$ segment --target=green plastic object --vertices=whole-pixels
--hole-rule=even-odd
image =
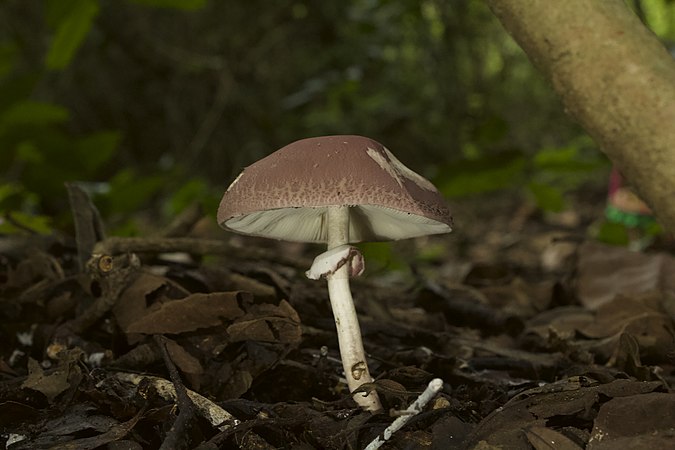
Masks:
[[[608,221],[615,223],[619,223],[624,225],[628,228],[636,228],[645,229],[653,226],[656,222],[655,218],[651,215],[647,215],[624,211],[612,205],[608,205],[605,210],[605,215]]]

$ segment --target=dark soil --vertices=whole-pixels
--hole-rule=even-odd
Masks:
[[[602,194],[579,196],[572,211],[549,216],[504,195],[454,204],[457,227],[452,235],[396,243],[391,251],[382,246],[364,246],[367,274],[352,283],[374,385],[385,407],[379,415],[359,410],[346,389],[325,282],[305,279],[304,272],[321,248],[231,236],[193,218],[141,239],[106,239],[92,205],[70,188],[78,234],[53,236],[17,235],[0,237],[0,439],[7,449],[214,449],[218,448],[363,449],[376,437],[437,377],[443,380],[443,390],[388,441],[382,448],[549,449],[675,448],[675,322],[675,261],[664,242],[656,242],[648,251],[639,253],[599,244],[588,236],[602,217]]]

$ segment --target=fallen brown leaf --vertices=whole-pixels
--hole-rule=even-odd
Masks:
[[[588,241],[579,248],[578,277],[578,295],[582,304],[592,310],[596,309],[611,301],[619,294],[627,296],[653,291],[675,291],[675,257],[662,253],[648,254],[631,251],[621,247],[610,246]]]
[[[613,398],[600,407],[587,448],[589,450],[611,450],[623,448],[629,448],[633,450],[646,450],[675,448],[675,394],[658,392]]]
[[[526,428],[525,434],[530,444],[537,450],[581,450],[584,449],[571,439],[562,433],[550,428],[537,426]]]
[[[67,390],[70,386],[68,379],[69,371],[65,368],[61,368],[51,373],[46,374],[38,361],[32,358],[28,359],[28,367],[29,373],[28,377],[20,387],[38,391],[45,395],[50,403],[60,394]]]
[[[595,419],[597,410],[608,398],[629,397],[638,397],[642,394],[647,394],[663,387],[662,382],[641,382],[621,379],[605,384],[594,384],[594,381],[583,377],[573,377],[569,379],[525,391],[513,398],[502,407],[490,414],[476,427],[467,443],[469,448],[474,448],[483,440],[486,444],[499,445],[503,448],[528,449],[531,444],[523,433],[524,429],[546,427],[548,419],[554,417],[566,417],[565,422],[572,422],[574,417],[578,423]]]
[[[178,285],[163,277],[148,273],[141,273],[125,290],[113,308],[113,312],[120,327],[125,329],[145,313],[150,303],[150,298],[153,297],[160,299],[173,299],[182,298],[190,294]]]
[[[271,304],[252,305],[248,313],[238,319],[226,329],[232,342],[251,340],[266,342],[276,342],[290,344],[296,344],[300,342],[302,332],[300,326],[300,319],[297,313],[287,301],[282,300],[278,306]]]
[[[250,293],[240,292],[219,292],[207,294],[196,293],[179,300],[170,300],[149,308],[145,314],[130,324],[125,331],[129,333],[158,334],[176,334],[219,325],[225,320],[232,320],[242,316],[245,312],[239,307],[239,302],[251,297]]]

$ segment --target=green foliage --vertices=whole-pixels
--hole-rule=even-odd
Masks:
[[[308,136],[335,133],[359,133],[379,139],[416,171],[431,173],[443,193],[452,198],[504,189],[527,191],[543,210],[562,209],[566,193],[607,167],[589,142],[578,138],[580,130],[566,120],[548,85],[512,40],[508,39],[484,2],[441,0],[351,0],[343,2],[223,2],[200,0],[128,0],[120,3],[91,0],[27,0],[37,14],[30,16],[15,2],[0,12],[1,23],[18,24],[0,32],[0,172],[11,193],[0,198],[0,208],[27,214],[64,215],[68,213],[63,181],[84,181],[95,187],[96,199],[105,216],[128,234],[139,229],[127,218],[144,213],[161,223],[193,202],[201,201],[209,213],[215,212],[220,196],[211,186],[225,186],[244,166],[293,140]],[[659,18],[672,4],[656,6],[642,2],[648,22],[667,30]]]
[[[508,122],[498,115],[490,115],[477,122],[471,129],[469,133],[470,138],[469,143],[478,147],[487,147],[498,143],[508,136],[509,128]],[[473,152],[467,152],[465,149],[465,156],[469,157],[473,156]]]
[[[675,3],[671,0],[650,0],[639,2],[640,8],[639,12],[645,22],[654,33],[663,39],[671,41],[671,45],[675,40]]]
[[[565,206],[565,201],[561,190],[549,185],[534,182],[528,183],[528,189],[533,196],[537,205],[541,210],[549,212],[560,212],[564,210]]]
[[[90,134],[76,141],[74,148],[83,173],[94,173],[110,160],[118,146],[121,139],[121,134],[116,131],[102,131]]]
[[[369,274],[374,274],[385,270],[389,271],[394,270],[401,270],[408,266],[394,251],[393,246],[391,242],[368,242],[357,245],[365,259],[367,269]]]
[[[7,173],[16,174],[18,184],[26,191],[38,194],[42,201],[49,202],[66,195],[62,185],[66,181],[91,179],[112,157],[121,136],[116,132],[99,132],[79,137],[72,137],[56,125],[67,117],[67,110],[57,107],[30,104],[30,108],[20,108],[21,114],[15,114],[16,108],[7,116],[8,120],[4,121],[5,115],[0,118],[0,140],[7,150],[0,158],[0,168]],[[36,112],[32,115],[22,113],[29,109]]]
[[[215,192],[213,188],[203,179],[199,178],[192,178],[176,188],[174,192],[169,193],[169,199],[165,204],[165,217],[173,217],[191,205],[198,204],[202,206],[204,210],[212,213],[217,210],[220,200],[222,196],[222,192]]]
[[[12,71],[16,62],[19,52],[18,48],[16,44],[12,42],[0,42],[0,79],[1,79]]]
[[[53,104],[28,100],[23,100],[12,105],[0,115],[0,133],[5,132],[12,127],[25,126],[41,126],[62,123],[69,119],[69,111],[65,108],[61,106]]]
[[[29,230],[41,233],[49,232],[52,223],[42,211],[60,220],[68,219],[67,198],[63,185],[67,181],[94,181],[111,176],[109,183],[98,183],[96,193],[104,211],[112,215],[134,214],[152,199],[166,186],[176,187],[179,183],[172,182],[165,171],[155,171],[151,174],[137,175],[138,171],[134,168],[117,170],[109,164],[114,158],[122,140],[122,132],[115,130],[100,130],[87,133],[74,133],[70,125],[76,120],[69,108],[54,101],[41,100],[35,93],[54,70],[65,71],[71,68],[79,51],[90,33],[100,12],[99,0],[45,0],[43,15],[50,37],[41,68],[27,70],[22,49],[11,37],[0,35],[0,146],[4,149],[0,154],[0,209],[6,216],[0,219],[0,232],[7,233]],[[203,7],[206,2],[200,1],[138,1],[144,4],[186,10],[194,10]],[[123,225],[128,231],[136,227],[132,224]],[[184,197],[190,188],[179,189]],[[101,188],[109,193],[103,195]]]
[[[69,109],[55,102],[38,99],[34,94],[49,70],[66,68],[88,35],[99,9],[97,0],[51,0],[43,2],[45,22],[54,30],[41,70],[28,69],[16,42],[9,40],[0,44],[0,146],[4,149],[0,154],[0,173],[4,173],[0,199],[0,208],[6,215],[1,228],[3,232],[17,232],[28,229],[42,233],[49,232],[51,223],[42,212],[57,216],[67,214],[63,182],[92,177],[114,154],[120,135],[116,132],[103,132],[75,135],[68,131],[67,126],[73,119]]]
[[[0,211],[4,211],[4,215],[0,219],[0,233],[20,233],[28,230],[43,234],[48,234],[51,230],[51,219],[44,215],[30,214],[20,211],[25,206],[35,205],[37,199],[35,195],[28,194],[24,192],[22,187],[16,184],[9,183],[5,184],[0,184]]]
[[[599,241],[612,245],[625,246],[638,250],[642,250],[651,244],[657,236],[663,235],[664,231],[660,225],[651,217],[645,217],[641,224],[636,226],[622,222],[618,222],[614,221],[610,218],[600,223],[595,232],[595,238]]]
[[[607,244],[621,246],[628,246],[630,239],[626,226],[622,224],[610,222],[603,222],[597,232],[596,239]]]
[[[565,193],[600,175],[604,177],[604,172],[608,165],[607,161],[593,146],[592,142],[587,137],[574,140],[564,147],[555,148],[549,147],[543,148],[530,157],[520,151],[512,151],[475,157],[481,152],[480,147],[472,145],[470,149],[465,149],[464,154],[473,157],[456,162],[441,169],[435,181],[441,192],[447,197],[461,197],[485,193],[505,189],[525,189],[532,197],[539,208],[549,212],[561,212],[566,206]],[[486,140],[492,139],[499,134],[488,127],[486,132],[489,136]]]
[[[430,263],[432,262],[445,261],[447,257],[447,246],[440,244],[433,244],[428,242],[418,250],[415,255],[417,260]]]
[[[17,211],[0,218],[0,234],[12,234],[28,232],[46,235],[52,233],[52,219],[48,216],[32,214],[28,214],[18,211]]]
[[[163,186],[170,185],[170,176],[167,174],[139,174],[133,169],[125,169],[117,173],[109,182],[109,191],[104,200],[107,205],[109,213],[124,214],[131,214],[139,211],[143,205],[149,201],[152,197],[158,194]]]
[[[500,154],[482,157],[477,159],[460,161],[444,168],[440,171],[442,175],[436,183],[441,193],[449,197],[459,197],[490,192],[515,186],[521,182],[525,173],[526,159],[521,152],[505,152]]]
[[[47,13],[47,20],[55,25],[56,30],[45,58],[45,65],[48,69],[57,70],[66,68],[86,38],[99,11],[99,6],[97,0],[52,0],[48,2]]]
[[[5,208],[10,209],[16,208],[17,206],[21,205],[22,201],[20,198],[22,193],[21,187],[15,184],[11,183],[7,183],[5,184],[0,184],[0,205],[4,205]]]
[[[532,162],[536,170],[542,172],[547,172],[554,175],[558,174],[564,177],[569,177],[575,174],[582,175],[593,172],[606,165],[605,159],[600,156],[590,139],[585,137],[574,141],[565,147],[551,148],[544,148],[538,151],[534,156]]]
[[[188,11],[192,11],[197,10],[202,8],[207,4],[206,0],[129,0],[133,3],[146,6],[166,8],[176,9],[181,10]]]

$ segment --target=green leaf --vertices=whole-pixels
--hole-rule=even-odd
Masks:
[[[422,261],[428,263],[443,261],[447,258],[447,246],[439,243],[433,243],[429,241],[419,248],[415,256],[417,261]]]
[[[30,141],[22,141],[17,145],[16,150],[16,159],[25,163],[32,164],[40,164],[44,162],[44,156],[37,147],[34,142]]]
[[[608,222],[604,222],[599,228],[596,238],[600,241],[612,245],[625,246],[629,244],[630,240],[627,229],[623,224]]]
[[[9,214],[11,217],[11,221],[7,220],[4,218],[0,218],[0,234],[8,234],[25,233],[26,230],[30,230],[37,233],[45,235],[52,233],[51,221],[50,217],[39,215],[32,215],[17,211],[13,211]]]
[[[77,142],[76,149],[81,165],[87,174],[93,173],[104,164],[109,161],[119,144],[121,137],[120,132],[108,131],[104,131],[89,135],[81,139]]]
[[[563,148],[545,148],[538,151],[533,160],[535,165],[541,168],[565,164],[578,158],[578,148],[574,146]]]
[[[99,6],[96,0],[78,0],[71,3],[70,9],[61,20],[58,25],[50,47],[46,56],[45,63],[48,69],[56,70],[65,68],[70,62],[84,41],[92,26],[93,21],[99,12]]]
[[[56,29],[61,22],[78,6],[80,0],[44,0],[44,17],[47,24],[51,29]]]
[[[200,202],[208,196],[209,196],[209,188],[205,181],[201,179],[192,179],[180,186],[171,197],[168,206],[168,214],[173,215],[177,214],[191,204]]]
[[[10,183],[0,185],[0,206],[2,206],[5,201],[11,197],[17,195],[22,191],[16,184]]]
[[[471,131],[471,137],[473,142],[478,145],[484,147],[494,144],[502,140],[506,135],[509,129],[508,124],[504,118],[496,115],[490,115],[479,122]]]
[[[17,210],[30,211],[34,210],[39,201],[38,197],[35,193],[27,191],[21,184],[12,183],[0,184],[0,211],[8,211]]]
[[[665,1],[640,2],[643,12],[648,27],[664,41],[671,41],[675,39],[675,2],[669,0]]]
[[[533,158],[533,164],[537,169],[554,173],[577,172],[587,172],[595,170],[605,165],[605,160],[596,153],[586,151],[586,154],[581,154],[579,146],[571,145],[570,146],[561,148],[546,148],[539,151]]]
[[[522,181],[526,166],[526,159],[518,152],[509,152],[504,154],[486,157],[475,160],[466,160],[458,162],[442,170],[442,174],[436,182],[440,192],[449,197],[458,197],[488,192],[516,186]]]
[[[131,2],[137,4],[145,6],[165,8],[169,8],[187,11],[192,11],[197,10],[202,8],[207,4],[206,0],[131,0]]]
[[[538,206],[541,210],[551,212],[561,212],[565,207],[565,201],[561,191],[552,186],[533,182],[528,185],[529,190],[533,195]]]
[[[0,79],[6,75],[11,72],[14,67],[18,54],[18,52],[16,44],[12,42],[2,42],[0,45]]]
[[[123,170],[115,175],[110,182],[110,191],[107,195],[110,207],[110,212],[114,214],[123,213],[130,213],[137,212],[153,195],[157,194],[160,189],[168,183],[167,176],[149,174],[140,176],[132,170]]]
[[[366,243],[360,243],[358,246],[365,260],[368,273],[371,274],[384,270],[400,270],[406,267],[401,258],[394,253],[391,242],[368,242]]]
[[[19,102],[29,98],[34,90],[37,83],[43,76],[35,72],[34,72],[20,75],[15,75],[4,80],[0,84],[0,114],[4,111]]]
[[[49,103],[38,102],[29,100],[25,100],[14,104],[5,111],[0,117],[0,129],[11,126],[22,125],[43,125],[59,123],[66,121],[69,117],[69,111],[65,108],[61,106]]]

